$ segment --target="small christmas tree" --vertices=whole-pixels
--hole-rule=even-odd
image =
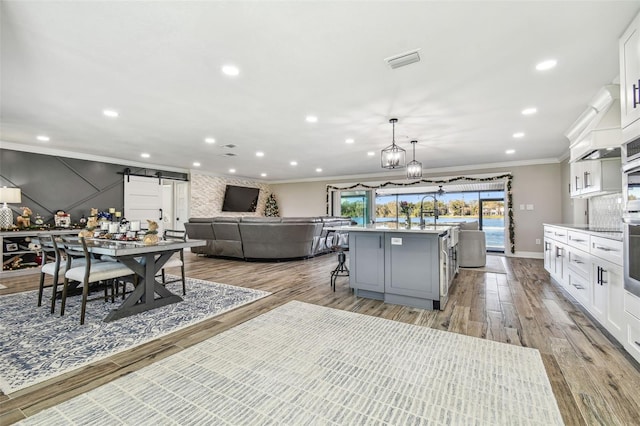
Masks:
[[[273,193],[271,193],[266,201],[265,208],[265,216],[268,217],[278,217],[279,215],[279,211],[276,199]]]

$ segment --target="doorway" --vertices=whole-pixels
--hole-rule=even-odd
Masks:
[[[485,232],[486,246],[488,252],[500,252],[504,253],[505,247],[505,222],[504,218],[505,206],[504,198],[483,198],[482,193],[479,202],[479,228]]]

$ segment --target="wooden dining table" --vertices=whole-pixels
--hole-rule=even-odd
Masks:
[[[153,309],[182,301],[182,297],[169,291],[163,284],[155,278],[158,273],[173,254],[183,249],[205,245],[207,241],[201,240],[177,241],[166,241],[162,240],[153,245],[145,245],[139,241],[124,241],[97,239],[86,239],[87,249],[92,254],[111,256],[128,267],[140,278],[139,283],[135,288],[125,299],[120,306],[113,310],[104,318],[105,323]]]

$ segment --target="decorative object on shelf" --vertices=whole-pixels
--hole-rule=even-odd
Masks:
[[[31,218],[32,212],[30,208],[28,207],[22,207],[21,206],[22,212],[21,216],[18,216],[16,220],[17,224],[18,227],[23,228],[29,228],[31,225]]]
[[[148,230],[143,238],[143,245],[153,245],[157,244],[159,240],[158,235],[158,226],[157,222],[151,220],[147,220],[148,224]]]
[[[392,169],[401,168],[405,167],[405,159],[406,151],[400,147],[395,143],[395,124],[399,119],[393,118],[388,121],[392,124],[393,128],[392,144],[386,148],[381,151],[381,165],[383,168]]]
[[[405,228],[407,229],[411,229],[411,220],[410,213],[411,215],[412,206],[406,201],[401,201],[400,204],[400,209],[402,214],[405,215],[406,219]]]
[[[407,164],[407,179],[416,179],[422,177],[422,163],[415,160],[415,146],[418,141],[414,139],[411,143],[413,147],[413,160]]]
[[[88,220],[86,222],[86,228],[80,231],[78,235],[80,237],[88,238],[92,238],[94,235],[95,230],[98,225],[97,217],[93,216],[90,216]]]
[[[40,214],[36,214],[34,221],[35,225],[37,226],[41,226],[44,224],[44,220]]]
[[[362,183],[358,183],[344,187],[340,187],[331,185],[327,185],[326,190],[326,213],[329,214],[331,203],[331,191],[351,190],[356,188],[371,189],[383,188],[388,186],[401,187],[413,186],[425,183],[432,184],[445,184],[462,181],[479,182],[488,182],[502,180],[506,180],[507,212],[509,220],[508,228],[509,232],[510,249],[511,253],[515,253],[515,224],[513,215],[513,201],[512,184],[513,176],[509,173],[500,175],[482,178],[460,176],[447,179],[436,180],[422,179],[411,182],[394,182],[390,181],[377,185],[370,185]]]
[[[279,215],[279,210],[276,199],[273,193],[271,193],[266,201],[265,206],[265,216],[268,217],[278,217]]]
[[[13,213],[11,209],[7,206],[7,203],[21,203],[21,192],[19,188],[8,188],[5,186],[0,189],[0,202],[4,203],[0,210],[0,228],[9,228],[13,226]]]
[[[54,222],[56,227],[65,228],[69,228],[71,225],[71,219],[69,214],[64,212],[65,211],[58,211],[54,216]]]
[[[81,225],[85,225],[87,223],[87,219],[85,218],[84,213],[81,218],[79,220],[79,224]]]

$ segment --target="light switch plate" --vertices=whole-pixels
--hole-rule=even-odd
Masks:
[[[534,210],[534,205],[532,204],[527,204],[526,206],[526,210]]]
[[[402,238],[398,238],[392,237],[391,240],[391,245],[402,245]]]

